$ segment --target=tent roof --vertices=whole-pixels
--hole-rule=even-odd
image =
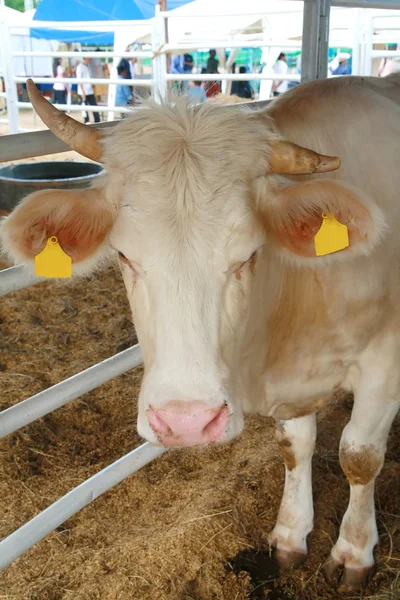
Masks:
[[[41,0],[36,10],[34,20],[60,22],[91,21],[146,20],[154,17],[157,0],[69,0],[65,2],[58,0]],[[112,44],[114,40],[114,33],[105,32],[64,30],[31,29],[31,35],[36,38],[55,39],[66,42],[75,42],[99,44]],[[174,9],[187,3],[192,0],[167,0],[168,9]]]
[[[204,47],[216,40],[225,42],[225,47],[229,48],[229,42],[233,37],[237,40],[244,39],[250,40],[293,41],[302,39],[303,8],[301,2],[286,0],[268,0],[267,6],[264,0],[247,0],[245,9],[242,0],[198,0],[170,12],[168,22],[169,42],[174,45],[202,43]],[[359,12],[357,8],[332,7],[330,15],[330,43],[331,47],[354,46],[354,32]],[[396,41],[400,34],[400,12],[391,10],[369,9],[369,14],[382,17],[374,22],[374,34],[385,33]],[[151,43],[151,20],[142,26],[130,28],[130,41],[137,41],[143,43]],[[207,18],[200,17],[203,13]]]

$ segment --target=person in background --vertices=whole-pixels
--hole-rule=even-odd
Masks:
[[[130,86],[124,85],[116,85],[116,97],[115,102],[116,106],[125,107],[130,104],[132,99],[132,95],[130,90]],[[118,79],[128,79],[126,69],[122,66],[118,66],[117,69],[118,75]],[[120,118],[124,118],[125,115],[122,113]]]
[[[395,72],[395,61],[390,57],[385,57],[381,59],[379,68],[378,73],[378,77],[382,78],[392,74]],[[397,44],[389,44],[387,48],[392,51],[397,51]]]
[[[210,49],[209,53],[209,57],[207,61],[206,72],[208,74],[215,74],[219,73],[218,69],[219,63],[216,57],[216,49]],[[207,97],[215,96],[220,93],[220,86],[219,82],[213,81],[212,82],[208,82]]]
[[[6,111],[6,101],[4,97],[2,95],[0,98],[0,112],[3,112],[5,109]],[[5,82],[3,77],[0,77],[0,92],[5,92]]]
[[[204,81],[203,84],[203,89],[205,90],[207,98],[214,96],[220,93],[220,88],[218,82],[212,81]],[[207,69],[202,67],[201,74],[205,74],[207,73]]]
[[[80,62],[80,57],[77,56],[76,58],[68,58],[69,66],[71,68],[72,76],[75,77],[76,75],[76,69],[78,65]],[[75,53],[79,52],[79,51],[76,47],[74,50]]]
[[[183,57],[183,74],[191,74],[193,71],[194,63],[193,56],[190,54],[184,54]],[[190,82],[186,81],[182,81],[182,91],[186,90]]]
[[[184,60],[184,56],[182,55],[174,55],[172,58],[171,62],[171,66],[170,70],[171,74],[181,74],[183,73],[184,63],[183,65]]]
[[[54,100],[55,104],[67,104],[67,87],[65,83],[59,82],[55,82],[53,86],[54,96]],[[53,65],[53,73],[55,78],[58,79],[64,78],[66,76],[65,69],[62,65],[62,58],[57,58]]]
[[[339,55],[338,57],[339,63],[338,67],[336,69],[332,70],[332,75],[350,75],[350,69],[347,63],[347,59],[344,55]]]
[[[243,98],[247,98],[251,99],[254,97],[254,93],[252,89],[249,81],[238,81],[237,84],[237,96]],[[242,65],[239,69],[239,73],[241,74],[245,74],[246,72],[246,67]]]
[[[96,100],[93,87],[91,83],[82,83],[78,85],[78,93],[81,98],[81,102],[87,105],[97,106]],[[76,74],[77,78],[90,78],[89,65],[91,61],[90,57],[84,58],[78,65],[76,69]],[[95,123],[100,122],[100,117],[98,111],[93,113]],[[85,112],[84,122],[87,123],[90,121],[88,112]]]
[[[183,73],[188,74],[193,72],[194,62],[193,58],[191,54],[184,54],[183,59],[184,59],[183,64]]]
[[[202,86],[202,82],[200,81],[194,81],[193,83],[189,85],[186,92],[188,97],[195,103],[200,103],[204,102],[207,98],[206,92],[205,91]]]
[[[238,81],[232,81],[231,84],[231,95],[237,95],[238,93]],[[232,65],[231,69],[231,73],[234,74],[236,73],[236,64],[235,61]]]
[[[219,63],[217,58],[216,57],[216,50],[214,49],[210,49],[209,53],[209,57],[207,61],[207,63],[206,72],[210,74],[215,74],[219,72],[218,69]]]
[[[273,70],[276,75],[286,75],[288,72],[288,68],[286,55],[282,51],[278,57],[277,61],[274,66]],[[288,84],[288,80],[283,80],[277,79],[273,81],[272,92],[273,96],[277,96],[283,93],[287,90]]]
[[[136,70],[137,58],[135,57],[128,58],[130,59],[125,58],[121,58],[117,68],[122,67],[126,74],[124,79],[135,79],[136,74]],[[133,86],[129,86],[129,90],[132,97],[132,99],[134,95],[134,91]],[[127,52],[131,51],[131,47],[129,45],[125,51]]]
[[[101,78],[102,76],[102,63],[100,58],[92,58],[90,63],[89,66],[89,71],[92,79]],[[96,48],[96,52],[101,52],[100,48]]]
[[[259,100],[262,101],[270,99],[272,90],[273,80],[271,79],[264,79],[260,81],[259,94]],[[266,76],[272,77],[274,73],[272,65],[268,64],[263,64],[260,73]]]
[[[89,69],[90,75],[92,79],[101,79],[102,77],[102,63],[100,58],[92,58],[92,59],[89,65]],[[96,100],[99,101],[99,97],[98,86],[94,84],[94,93],[96,97]],[[96,48],[95,52],[101,52],[100,48]]]
[[[128,58],[121,58],[117,68],[118,71],[118,67],[121,67],[125,70],[126,74],[126,79],[134,79],[136,75],[136,68],[135,66],[137,62],[137,58],[136,57],[135,57]],[[125,51],[130,53],[131,49],[130,46],[128,46]]]
[[[184,55],[173,55],[172,58],[170,68],[170,73],[173,74],[183,74],[184,70]],[[180,81],[176,81],[172,83],[177,90],[181,91],[182,87],[182,82]]]

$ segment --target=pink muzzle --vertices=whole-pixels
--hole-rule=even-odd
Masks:
[[[165,404],[162,409],[154,409],[150,406],[147,412],[147,418],[160,443],[167,447],[183,447],[199,445],[210,445],[220,440],[226,428],[229,417],[229,408],[225,405],[215,408],[211,408],[205,403],[198,401],[177,401],[173,400]]]

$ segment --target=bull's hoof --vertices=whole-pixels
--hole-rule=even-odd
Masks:
[[[367,585],[370,578],[375,570],[375,566],[355,568],[346,567],[339,562],[332,558],[330,558],[323,569],[323,573],[328,583],[337,589],[339,593],[357,592],[363,590]]]
[[[279,566],[281,571],[288,571],[297,567],[303,563],[306,559],[308,555],[304,552],[298,551],[290,551],[277,548],[274,551],[274,557]]]
[[[375,564],[370,567],[356,568],[345,568],[341,583],[338,589],[339,593],[353,592],[357,592],[363,590],[367,585],[369,580],[375,571]]]
[[[330,557],[327,562],[324,566],[322,570],[324,576],[327,582],[331,585],[336,588],[338,586],[340,577],[343,569],[343,565],[341,563]]]

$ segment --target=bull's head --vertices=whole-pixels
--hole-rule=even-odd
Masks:
[[[72,258],[75,272],[88,272],[105,253],[117,253],[145,362],[145,375],[141,391],[138,422],[139,433],[150,441],[168,446],[204,445],[230,439],[241,431],[243,424],[243,402],[250,385],[257,394],[257,379],[264,370],[269,290],[276,295],[281,284],[282,258],[313,265],[371,250],[383,229],[376,207],[352,188],[334,179],[296,179],[291,176],[338,170],[340,159],[322,155],[282,139],[275,124],[266,113],[212,105],[193,107],[182,104],[154,106],[137,111],[106,134],[77,122],[52,107],[29,80],[28,93],[37,112],[54,133],[80,154],[105,164],[106,175],[100,186],[84,191],[49,190],[29,195],[2,224],[1,235],[5,249],[15,262],[32,263],[51,235],[57,236],[64,251]],[[349,228],[351,247],[336,256],[316,259],[312,238],[321,225],[323,212],[334,212]],[[253,372],[245,361],[246,357],[251,357]]]

